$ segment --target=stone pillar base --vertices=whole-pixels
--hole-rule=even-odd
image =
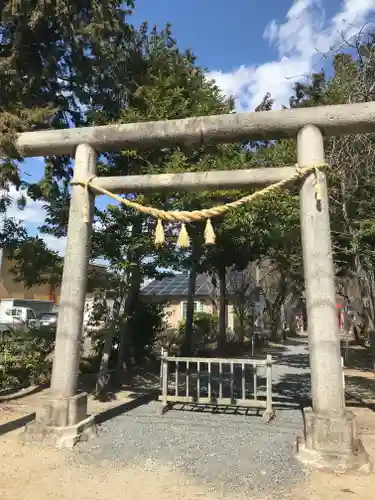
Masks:
[[[372,472],[372,463],[370,458],[357,435],[357,428],[354,414],[348,410],[342,417],[335,417],[318,414],[309,408],[304,410],[305,430],[305,434],[304,439],[297,439],[297,456],[303,463],[318,469],[338,473],[342,473],[351,471],[355,471],[368,474]]]
[[[94,417],[87,414],[87,393],[80,393],[68,398],[61,398],[47,399],[41,410],[37,415],[36,420],[27,425],[21,438],[23,442],[36,441],[43,441],[59,448],[65,447],[72,448],[79,440],[86,440],[96,435],[96,427]]]

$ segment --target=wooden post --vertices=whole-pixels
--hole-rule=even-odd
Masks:
[[[269,415],[271,415],[273,410],[272,409],[272,357],[271,355],[267,355],[266,376],[266,380],[267,388],[266,386],[267,396],[267,406],[266,410]]]
[[[197,400],[199,403],[200,395],[200,371],[201,369],[200,362],[197,362],[197,381],[196,388],[197,396]]]
[[[175,396],[178,396],[179,392],[179,363],[177,360],[175,363]]]
[[[189,397],[190,389],[189,391],[190,373],[190,364],[188,360],[186,363],[186,397]]]
[[[253,365],[253,384],[254,400],[257,400],[257,366],[255,365]]]
[[[223,375],[222,364],[220,361],[219,366],[219,398],[220,400],[223,396]]]
[[[210,403],[211,401],[211,364],[208,360],[208,396]]]
[[[243,362],[242,364],[242,400],[245,400],[246,398],[246,366]]]
[[[234,395],[234,364],[232,363],[230,363],[230,395],[231,403],[233,403]]]
[[[165,410],[168,406],[168,375],[169,377],[168,368],[168,353],[165,349],[163,352],[162,363],[162,396],[163,410]]]
[[[165,348],[161,347],[161,352],[160,361],[161,359],[160,366],[160,390],[161,394],[162,392],[163,384],[162,386],[163,380],[163,365],[164,349]]]

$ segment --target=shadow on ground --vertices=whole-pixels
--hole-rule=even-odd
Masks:
[[[96,423],[101,424],[111,419],[124,414],[157,399],[159,394],[160,378],[154,365],[141,368],[131,369],[125,374],[121,385],[116,387],[108,386],[101,394],[99,398],[91,397],[89,403],[89,412],[94,413]],[[2,395],[0,399],[0,412],[4,410],[5,423],[0,424],[0,436],[22,428],[36,418],[37,411],[42,403],[42,397],[48,396],[49,386],[45,384],[40,386],[20,390]],[[92,395],[95,389],[96,374],[85,374],[80,377],[78,389]],[[39,394],[45,391],[43,395]]]
[[[370,349],[356,344],[349,344],[347,347],[343,341],[341,344],[341,353],[345,363],[345,367],[348,368],[371,372],[373,371],[373,363]]]
[[[346,377],[346,395],[347,403],[351,406],[356,407],[367,408],[375,412],[375,379],[371,379],[359,376],[354,376],[350,375]]]
[[[311,390],[310,375],[309,373],[302,373],[297,374],[293,373],[289,373],[281,376],[278,382],[273,385],[273,390],[277,395],[272,399],[275,403],[280,405],[282,403],[286,404],[289,403],[301,409],[311,406],[311,398],[310,394]]]
[[[18,418],[10,421],[4,424],[0,424],[0,436],[4,435],[8,433],[16,430],[21,428],[25,426],[36,418],[36,413],[34,412]]]
[[[139,395],[134,395],[134,399],[132,401],[128,401],[124,403],[110,408],[101,412],[95,413],[95,423],[99,425],[109,420],[129,412],[141,406],[149,403],[156,400],[158,396],[158,392],[151,393]]]
[[[121,384],[113,385],[109,384],[96,399],[103,402],[116,400],[118,392],[130,391],[136,395],[150,392],[154,392],[160,388],[160,362],[156,360],[148,363],[143,366],[130,367],[124,374],[121,381]],[[90,394],[94,394],[97,378],[97,374],[83,374],[79,380],[79,389]]]
[[[41,384],[37,386],[26,387],[22,388],[15,388],[2,392],[0,396],[0,402],[13,401],[19,400],[32,395],[37,394],[44,390],[50,386],[47,384]]]

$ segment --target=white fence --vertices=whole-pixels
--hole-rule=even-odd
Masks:
[[[263,409],[263,419],[268,422],[275,416],[272,404],[272,358],[269,354],[265,359],[237,359],[215,358],[183,357],[169,356],[167,351],[162,351],[161,360],[161,394],[159,399],[163,404],[163,412],[172,407],[174,403],[187,404],[235,407],[259,410]],[[259,380],[262,374],[265,381],[260,387]]]

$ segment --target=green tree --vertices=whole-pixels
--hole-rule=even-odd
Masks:
[[[45,2],[31,1],[23,2],[7,1],[0,2],[1,19],[0,24],[0,141],[1,160],[0,188],[7,189],[10,183],[18,188],[27,183],[20,176],[18,166],[22,158],[13,145],[18,133],[25,131],[54,128],[65,128],[84,125],[87,121],[85,108],[93,103],[104,106],[108,100],[107,91],[115,88],[115,80],[112,75],[118,66],[126,64],[129,55],[133,29],[126,23],[126,16],[133,5],[132,1],[107,0],[103,2],[58,0]],[[57,198],[66,196],[67,186],[72,172],[69,157],[50,157],[45,159],[45,173],[40,182],[28,185],[29,194],[34,198],[40,198],[54,203]],[[122,83],[121,92],[125,93],[130,76]]]
[[[170,26],[159,32],[154,28],[150,33],[145,23],[139,31],[139,45],[143,58],[137,82],[137,89],[129,98],[127,105],[121,111],[118,122],[133,122],[169,119],[226,112],[230,111],[232,104],[223,98],[220,92],[213,83],[206,80],[203,69],[197,67],[195,56],[189,51],[181,52],[172,36]],[[137,223],[129,219],[130,210],[123,209],[123,231],[130,231],[131,235],[128,244],[123,246],[123,260],[132,264],[132,269],[128,269],[129,274],[125,312],[125,317],[129,317],[138,299],[142,279],[146,276],[142,263],[142,256],[147,255],[155,269],[161,266],[176,267],[185,261],[186,266],[190,263],[195,274],[201,248],[201,244],[197,242],[203,232],[203,224],[190,224],[188,228],[193,244],[193,254],[176,251],[174,247],[179,224],[165,224],[166,245],[160,249],[151,248],[152,241],[150,237],[155,227],[155,219],[133,214],[132,217],[137,217]],[[218,148],[201,145],[201,147],[159,148],[134,151],[123,151],[117,154],[105,155],[101,167],[103,173],[129,174],[162,173],[168,172],[195,171],[202,169],[206,165],[201,161],[205,155],[212,154]],[[137,200],[145,204],[167,209],[198,209],[201,205],[200,197],[195,194],[160,192],[137,197]],[[195,286],[195,278],[193,273],[192,286],[188,303],[192,303]],[[126,326],[122,338],[124,343],[130,334]],[[97,122],[96,113],[94,109],[91,114],[92,122]],[[107,232],[104,225],[102,242],[104,246]],[[106,120],[105,114],[101,111],[99,116],[101,120]],[[121,351],[118,363],[122,362]]]

